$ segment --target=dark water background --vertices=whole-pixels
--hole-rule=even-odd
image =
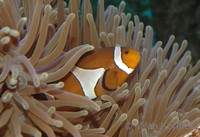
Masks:
[[[155,36],[153,41],[157,41],[159,40],[163,41],[164,45],[166,43],[170,35],[175,35],[176,37],[175,41],[179,43],[181,43],[184,39],[188,40],[188,48],[192,53],[192,61],[193,63],[197,62],[200,58],[200,0],[123,0],[126,2],[126,6],[125,13],[129,13],[129,12],[133,15],[131,16],[137,15],[139,16],[141,21],[144,22],[144,26],[149,25],[153,27]],[[118,6],[122,0],[104,0],[105,2],[105,9],[109,4],[114,5],[118,7]],[[96,7],[98,0],[90,0],[92,4],[94,15],[96,12]]]

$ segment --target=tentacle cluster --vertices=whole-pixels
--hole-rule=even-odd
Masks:
[[[171,137],[182,136],[198,127],[200,122],[200,94],[199,83],[200,75],[199,71],[200,65],[199,61],[193,67],[190,63],[192,58],[190,50],[185,52],[187,42],[185,39],[180,45],[174,42],[175,37],[172,35],[166,45],[159,41],[152,46],[153,37],[152,28],[148,26],[144,28],[144,24],[134,15],[134,21],[130,21],[132,15],[123,13],[126,4],[123,0],[118,8],[111,5],[104,11],[104,0],[99,0],[98,5],[97,17],[94,19],[92,11],[92,7],[89,0],[72,0],[66,3],[62,0],[0,0],[0,99],[0,136],[24,136],[29,135],[37,137],[43,136],[43,133],[50,137],[60,136],[89,137],[107,137],[136,136],[140,137],[167,136]],[[61,80],[69,72],[84,53],[101,48],[112,47],[118,44],[125,46],[132,47],[141,52],[141,60],[139,65],[127,81],[110,95],[104,95],[94,100],[90,100],[85,97],[77,95],[61,90],[64,84]]]

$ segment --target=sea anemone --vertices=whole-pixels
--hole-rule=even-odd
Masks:
[[[19,0],[15,1],[7,0],[0,0],[0,66],[1,70],[0,79],[0,136],[33,136],[37,137],[41,136],[90,137],[112,137],[141,137],[170,136],[168,137],[182,136],[200,126],[200,90],[198,81],[200,78],[199,67],[200,69],[200,60],[193,67],[190,63],[192,57],[190,51],[185,51],[188,42],[185,39],[180,45],[174,42],[175,36],[170,36],[169,41],[162,47],[161,40],[152,46],[153,37],[152,28],[148,26],[144,28],[144,24],[140,22],[138,17],[134,15],[134,22],[130,20],[132,15],[123,13],[126,2],[122,1],[118,8],[110,5],[104,12],[104,0],[99,0],[96,21],[94,19],[92,11],[92,7],[89,0],[71,0],[68,4],[61,0]],[[61,80],[64,76],[68,74],[79,59],[84,53],[101,48],[112,47],[118,44],[122,46],[132,47],[141,52],[141,59],[140,63],[128,80],[115,91],[108,95],[101,96],[93,100],[61,90],[64,84]]]

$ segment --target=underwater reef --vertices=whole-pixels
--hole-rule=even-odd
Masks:
[[[131,14],[125,14],[124,11],[126,4],[123,0],[118,7],[110,5],[105,9],[103,0],[98,1],[97,15],[95,20],[93,17],[92,7],[89,0],[70,0],[68,4],[62,0],[0,0],[0,112],[0,136],[5,137],[27,137],[31,136],[38,137],[44,136],[53,137],[161,137],[178,137],[183,136],[200,126],[200,60],[195,65],[191,65],[192,53],[186,49],[188,43],[185,39],[181,44],[175,42],[175,36],[170,36],[167,43],[157,42],[153,46],[153,32],[150,26],[145,26],[136,15],[131,22]],[[64,85],[61,79],[67,75],[78,61],[85,53],[102,48],[113,47],[118,44],[124,47],[132,47],[141,52],[141,58],[140,63],[125,83],[109,95],[103,95],[93,100],[88,99],[87,97],[78,95],[62,90],[63,86],[74,86],[72,85]],[[193,132],[190,136],[198,136],[198,132]]]

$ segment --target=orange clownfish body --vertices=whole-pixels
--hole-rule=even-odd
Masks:
[[[108,91],[112,91],[116,90],[118,86],[122,85],[126,80],[129,74],[133,72],[134,69],[137,65],[140,59],[140,55],[137,51],[132,48],[124,47],[120,47],[118,44],[116,47],[110,48],[105,48],[94,51],[91,51],[82,56],[80,59],[71,71],[62,81],[66,84],[63,88],[63,90],[71,92],[76,94],[88,96],[91,99],[93,99],[100,95],[104,94]]]

